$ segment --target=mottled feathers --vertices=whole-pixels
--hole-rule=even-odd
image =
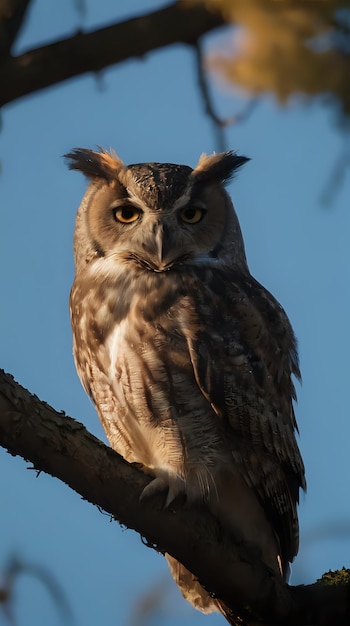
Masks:
[[[70,167],[84,173],[91,182],[78,210],[74,244],[76,273],[70,300],[76,366],[85,389],[92,398],[112,447],[130,462],[137,462],[154,477],[143,496],[164,490],[167,505],[179,494],[185,494],[189,505],[203,502],[235,538],[255,545],[267,565],[287,578],[288,566],[298,551],[297,506],[300,488],[305,488],[304,468],[295,437],[296,425],[293,407],[295,395],[292,377],[300,378],[295,337],[287,317],[279,303],[249,273],[238,219],[224,185],[247,160],[232,152],[202,156],[194,169],[184,165],[147,163],[126,166],[115,153],[77,149],[67,155]],[[221,609],[184,567],[168,555],[169,566],[185,597],[204,612]]]

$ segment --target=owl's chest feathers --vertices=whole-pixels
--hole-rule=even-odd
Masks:
[[[97,322],[105,333],[104,345],[107,349],[109,358],[109,376],[113,381],[116,375],[120,378],[125,386],[131,388],[135,395],[145,394],[150,395],[148,402],[161,409],[170,417],[169,412],[178,388],[183,392],[183,383],[186,378],[194,378],[184,325],[185,312],[191,310],[192,323],[200,313],[194,300],[186,294],[187,288],[178,276],[158,275],[148,272],[140,275],[138,281],[133,284],[129,284],[127,289],[115,288],[105,295],[106,306],[113,321],[97,314]],[[171,406],[169,397],[173,398]],[[177,408],[181,414],[181,407]]]
[[[202,322],[207,313],[213,312],[213,306],[214,294],[203,294],[204,287],[195,275],[172,272],[157,273],[144,270],[136,273],[126,269],[113,279],[100,280],[98,276],[95,281],[89,281],[89,291],[85,294],[86,302],[86,310],[90,310],[90,329],[97,342],[104,343],[120,327],[124,329],[123,333],[142,342],[158,336],[167,335],[167,340],[178,338],[183,334],[183,318],[190,316],[192,325],[201,318]],[[98,306],[93,305],[98,302]]]
[[[196,331],[205,321],[207,304],[199,296],[199,286],[194,277],[168,273],[161,275],[143,272],[136,281],[123,274],[115,284],[96,284],[97,291],[103,289],[103,295],[89,295],[101,305],[90,316],[90,341],[95,342],[95,350],[115,400],[116,415],[107,409],[105,416],[105,428],[113,446],[130,461],[137,461],[154,470],[161,468],[183,478],[191,471],[200,476],[203,468],[216,466],[218,458],[226,454],[221,450],[222,434],[219,420],[198,386],[193,368],[188,344],[189,336],[195,337]]]

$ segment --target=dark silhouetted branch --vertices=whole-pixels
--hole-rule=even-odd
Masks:
[[[184,2],[177,2],[161,10],[106,27],[90,33],[78,33],[74,36],[27,52],[17,57],[6,57],[0,65],[0,106],[31,93],[73,77],[89,72],[98,72],[107,67],[135,57],[141,57],[150,52],[172,44],[181,43],[194,45],[201,36],[224,23],[220,13],[211,11],[201,4],[188,4]]]

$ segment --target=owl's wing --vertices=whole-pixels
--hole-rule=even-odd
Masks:
[[[217,275],[206,298],[211,300],[211,311],[216,310],[217,319],[212,320],[212,324],[216,322],[216,330],[209,332],[205,325],[198,327],[196,334],[187,334],[187,341],[193,367],[198,386],[226,427],[234,465],[238,468],[248,485],[255,490],[268,518],[280,541],[282,562],[286,568],[287,563],[293,559],[298,549],[298,523],[296,510],[300,487],[305,488],[304,468],[295,437],[296,424],[292,401],[296,397],[291,374],[300,377],[295,337],[285,312],[271,294],[249,275],[235,274],[221,278]]]

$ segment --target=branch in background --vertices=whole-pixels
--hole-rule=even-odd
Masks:
[[[37,470],[46,472],[62,480],[84,498],[109,513],[122,524],[140,533],[152,547],[161,552],[168,552],[194,573],[205,587],[223,603],[229,623],[236,624],[237,613],[245,618],[239,624],[251,624],[255,622],[284,625],[303,625],[309,624],[326,626],[348,624],[350,619],[350,585],[329,586],[319,583],[303,587],[290,587],[263,564],[254,546],[236,543],[204,508],[189,509],[180,504],[167,509],[163,509],[164,499],[161,495],[140,501],[138,497],[151,479],[136,467],[125,462],[120,456],[89,433],[83,425],[55,410],[17,384],[12,377],[0,370],[0,442],[10,453],[30,460]]]
[[[25,562],[13,555],[8,561],[3,571],[0,572],[2,583],[0,590],[0,602],[9,624],[15,625],[15,621],[13,609],[16,583],[22,575],[26,575],[40,582],[50,595],[58,611],[61,615],[66,625],[73,624],[73,615],[72,610],[62,589],[50,571],[46,568],[29,562]]]
[[[106,67],[136,57],[141,57],[150,52],[175,43],[195,44],[201,36],[224,23],[222,15],[201,5],[189,5],[184,2],[177,2],[165,8],[146,15],[109,26],[91,33],[79,33],[74,36],[27,52],[17,57],[6,58],[0,66],[0,81],[1,87],[0,106],[19,98],[49,86],[88,72],[97,72]]]
[[[13,44],[24,22],[27,10],[32,0],[0,0],[0,58],[4,57],[10,53]]]
[[[198,81],[200,91],[205,107],[205,111],[208,116],[212,120],[216,136],[216,143],[219,152],[224,152],[226,148],[226,145],[224,129],[226,125],[226,121],[220,118],[217,114],[211,96],[203,57],[202,48],[198,41],[195,48],[196,50],[196,62]]]
[[[259,102],[259,98],[253,98],[249,101],[244,109],[239,113],[226,118],[222,118],[216,113],[214,103],[211,95],[209,83],[205,66],[205,60],[200,42],[197,42],[195,47],[196,51],[196,64],[199,89],[203,100],[206,113],[213,123],[214,129],[216,136],[216,143],[218,151],[222,152],[226,150],[225,128],[234,124],[245,121],[251,114]]]
[[[333,202],[337,193],[339,192],[344,184],[345,178],[350,168],[350,151],[348,144],[346,143],[343,150],[336,160],[330,172],[329,176],[322,193],[320,199],[324,206],[329,207]],[[345,130],[345,141],[349,142],[349,126]]]
[[[87,12],[86,0],[73,0],[76,11],[80,17],[80,18],[84,18]]]

